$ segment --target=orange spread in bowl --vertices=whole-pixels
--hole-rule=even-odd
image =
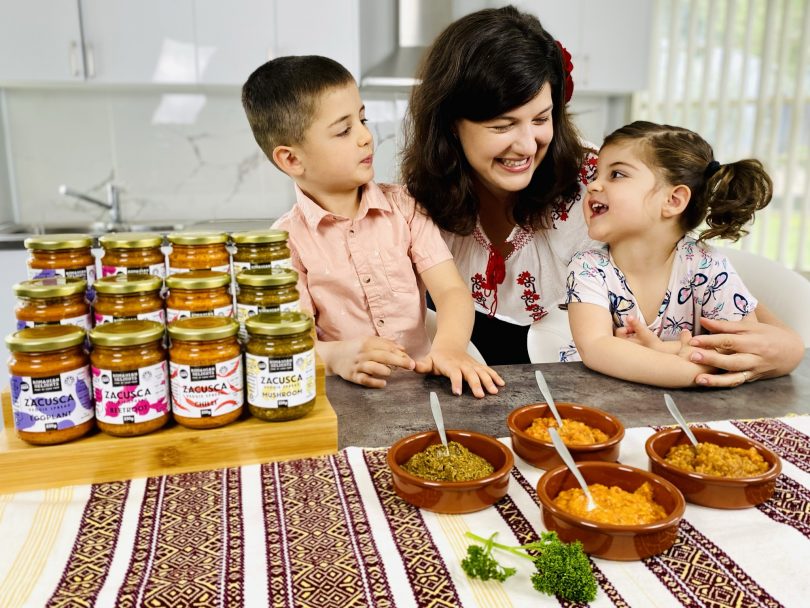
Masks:
[[[561,438],[566,445],[589,445],[606,441],[609,437],[605,432],[590,426],[577,420],[565,419],[562,428],[559,428],[555,419],[551,417],[540,417],[534,419],[532,424],[524,431],[529,435],[542,441],[550,443],[551,439],[548,430],[550,428],[557,428]]]
[[[561,491],[552,502],[561,509],[569,513],[589,520],[616,525],[639,525],[652,523],[663,519],[667,516],[664,508],[654,501],[652,488],[648,482],[645,482],[633,492],[629,492],[617,486],[608,487],[601,484],[593,484],[588,487],[597,506],[594,510],[587,511],[587,500],[583,491],[579,487]]]
[[[696,448],[689,444],[674,445],[666,455],[665,461],[673,466],[684,470],[708,475],[731,478],[738,478],[755,476],[766,472],[771,467],[754,447],[745,448],[721,446],[708,442],[699,442]]]

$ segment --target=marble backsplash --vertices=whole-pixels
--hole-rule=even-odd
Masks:
[[[81,222],[106,219],[104,209],[57,194],[61,184],[104,200],[106,183],[112,182],[122,188],[122,216],[125,221],[150,222],[157,220],[198,221],[229,218],[275,218],[289,209],[294,199],[291,181],[266,159],[254,140],[241,107],[238,89],[182,92],[162,90],[39,89],[1,89],[3,113],[0,135],[5,144],[0,159],[0,191],[0,221],[37,222]],[[369,123],[375,138],[375,179],[380,182],[397,180],[397,152],[401,144],[400,125],[407,106],[407,93],[363,91]],[[610,122],[611,104],[608,99],[575,98],[574,109],[577,122],[587,138],[598,142]]]

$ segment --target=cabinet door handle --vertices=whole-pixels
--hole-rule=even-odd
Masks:
[[[95,73],[95,67],[94,52],[93,45],[88,43],[89,44],[85,44],[85,57],[87,73],[87,78],[94,78],[96,74]]]
[[[70,72],[73,77],[77,77],[81,76],[80,64],[79,60],[78,51],[78,45],[76,41],[71,41],[69,45],[69,52]]]

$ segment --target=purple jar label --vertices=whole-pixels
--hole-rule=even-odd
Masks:
[[[11,376],[11,389],[15,426],[19,430],[29,432],[45,432],[65,429],[84,423],[93,418],[93,404],[90,391],[90,376],[88,366],[75,370],[47,377]]]

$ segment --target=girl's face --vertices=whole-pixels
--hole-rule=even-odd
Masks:
[[[477,179],[494,195],[506,197],[527,187],[534,172],[545,157],[553,137],[551,86],[545,84],[531,101],[490,120],[479,122],[461,119],[456,124],[457,135],[467,160],[474,171]]]
[[[611,244],[629,236],[651,234],[650,228],[661,221],[661,209],[667,198],[666,189],[661,187],[655,174],[640,158],[636,143],[626,142],[603,147],[599,153],[596,176],[587,188],[588,192],[583,209],[590,238]]]

